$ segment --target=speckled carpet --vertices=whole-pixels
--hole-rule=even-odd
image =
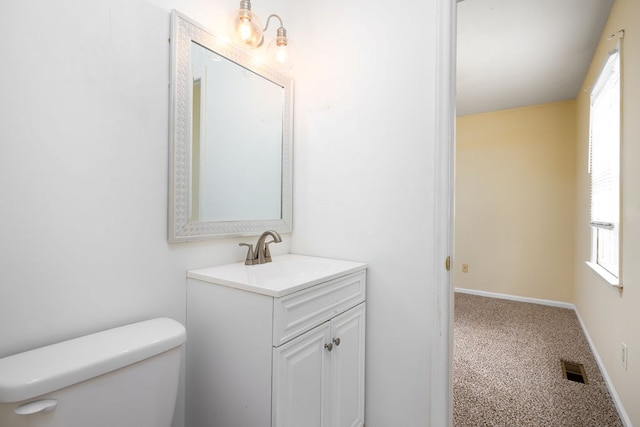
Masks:
[[[454,427],[502,426],[506,427],[529,426],[614,427],[622,424],[574,312],[570,309],[455,293],[453,378],[454,400]],[[563,378],[561,360],[583,364],[588,384],[574,382]]]

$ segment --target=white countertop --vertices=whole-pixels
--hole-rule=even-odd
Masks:
[[[272,262],[258,265],[245,266],[244,261],[236,263],[194,270],[188,272],[186,277],[202,281],[226,286],[275,297],[281,297],[289,294],[344,275],[364,270],[368,266],[364,263],[322,258],[291,254],[272,257]]]

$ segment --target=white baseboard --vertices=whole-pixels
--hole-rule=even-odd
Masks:
[[[604,380],[607,385],[609,392],[616,407],[619,415],[625,427],[634,427],[616,391],[600,357],[591,338],[581,317],[577,309],[575,309],[575,312],[591,350],[598,365]]]
[[[532,303],[563,308],[572,309],[575,313],[602,375],[620,417],[625,427],[634,427],[615,389],[602,361],[579,313],[574,304],[564,302],[534,298],[522,297],[513,295],[460,288],[455,288],[455,293],[461,293],[523,302]]]
[[[515,301],[524,302],[570,309],[575,310],[575,306],[573,304],[564,302],[542,299],[525,297],[517,296],[506,294],[483,291],[469,289],[459,288],[455,288],[455,292],[495,298],[511,300]]]

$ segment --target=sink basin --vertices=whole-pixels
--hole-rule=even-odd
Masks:
[[[297,291],[326,281],[342,275],[363,270],[367,267],[364,263],[289,254],[280,256],[274,256],[272,262],[258,265],[247,266],[242,262],[195,270],[187,271],[187,277],[275,297],[281,297]]]

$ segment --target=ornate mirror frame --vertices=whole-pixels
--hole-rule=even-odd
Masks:
[[[171,16],[172,31],[171,40],[171,69],[169,189],[169,241],[173,243],[229,237],[258,235],[267,230],[274,230],[284,234],[292,231],[292,150],[293,128],[293,79],[263,63],[256,62],[252,56],[227,42],[221,40],[187,17],[173,9]],[[195,221],[191,219],[191,190],[192,92],[190,50],[192,41],[284,88],[283,102],[282,137],[281,218],[271,220]]]

